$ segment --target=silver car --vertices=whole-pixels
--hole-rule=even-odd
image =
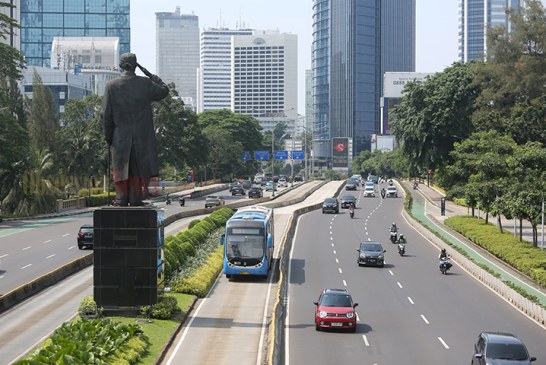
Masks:
[[[205,204],[205,208],[213,207],[218,206],[223,206],[225,203],[225,201],[223,197],[216,195],[210,195],[206,197]]]

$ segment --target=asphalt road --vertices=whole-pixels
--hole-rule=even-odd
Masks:
[[[77,232],[82,224],[93,224],[93,213],[87,213],[61,217],[36,220],[31,219],[27,220],[5,221],[0,224],[0,296],[20,286],[28,283],[82,256],[92,254],[92,250],[79,250],[77,246]],[[179,205],[177,196],[173,195],[172,204],[166,205],[164,201],[156,202],[156,206],[165,209],[165,215],[168,216],[184,210],[200,209],[204,207],[205,197],[193,199],[187,199],[184,208]],[[226,204],[242,200],[250,200],[247,196],[232,196],[228,189],[214,194],[224,196]],[[271,196],[270,191],[263,196]]]
[[[525,342],[531,355],[538,357],[537,364],[546,363],[546,331],[528,319],[506,302],[455,265],[448,275],[440,275],[437,266],[438,249],[412,229],[401,216],[403,198],[376,198],[360,198],[355,213],[355,219],[350,219],[346,209],[336,216],[315,211],[300,218],[291,257],[288,317],[286,323],[286,364],[342,364],[355,362],[369,364],[455,364],[470,363],[475,340],[481,331],[500,331],[515,333]],[[356,333],[316,331],[314,324],[314,304],[321,290],[328,287],[349,289],[357,306],[358,322]],[[387,251],[385,268],[358,267],[356,247],[363,240],[381,241]],[[393,220],[408,240],[405,257],[398,256],[396,245],[390,243],[388,229]]]

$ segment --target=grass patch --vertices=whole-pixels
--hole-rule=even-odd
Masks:
[[[140,365],[154,365],[157,359],[160,355],[163,349],[171,337],[180,325],[189,308],[195,297],[196,296],[177,293],[169,293],[168,295],[176,298],[178,303],[178,307],[180,310],[175,313],[172,319],[164,320],[153,319],[151,322],[124,317],[111,317],[115,320],[125,324],[137,322],[142,328],[144,333],[148,338],[151,344],[144,356],[136,363]]]

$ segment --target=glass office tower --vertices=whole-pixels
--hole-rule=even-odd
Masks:
[[[459,0],[458,29],[458,54],[460,62],[468,62],[472,60],[478,60],[485,59],[487,48],[486,42],[487,36],[487,28],[494,26],[502,26],[506,28],[508,32],[511,31],[511,25],[506,12],[509,8],[517,11],[523,1],[517,0]]]
[[[353,156],[370,148],[370,137],[379,130],[379,105],[381,85],[381,31],[380,20],[381,0],[314,0],[313,11],[313,52],[312,57],[314,76],[314,93],[315,123],[314,130],[315,140],[314,147],[318,156],[323,157],[331,156],[331,140],[336,137],[349,137],[353,142]]]
[[[52,42],[54,37],[120,37],[120,53],[130,52],[130,0],[21,0],[21,52],[26,58],[28,64],[46,67],[50,67],[50,55]]]

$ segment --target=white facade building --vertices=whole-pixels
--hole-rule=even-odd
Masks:
[[[198,74],[198,79],[197,92],[198,96],[197,107],[197,113],[212,110],[231,109],[231,50],[232,36],[237,35],[252,35],[253,31],[249,29],[233,30],[225,28],[210,28],[202,31],[201,36],[201,45],[200,66]]]
[[[186,106],[195,110],[197,98],[197,71],[199,67],[199,33],[198,16],[180,14],[180,7],[176,7],[175,12],[160,12],[156,13],[156,63],[157,73],[165,83],[175,83],[179,96],[189,101]]]
[[[75,74],[85,74],[91,76],[91,88],[95,94],[102,96],[107,82],[119,76],[119,52],[120,43],[118,37],[54,37],[52,44],[50,60],[51,68],[61,70]]]
[[[297,107],[297,34],[281,34],[277,31],[255,31],[253,35],[241,35],[233,36],[231,55],[232,59],[231,82],[232,91],[231,110],[235,113],[250,115],[257,119],[265,132],[273,130],[276,124],[282,121],[289,126],[287,133],[294,134],[294,121],[298,118]]]

